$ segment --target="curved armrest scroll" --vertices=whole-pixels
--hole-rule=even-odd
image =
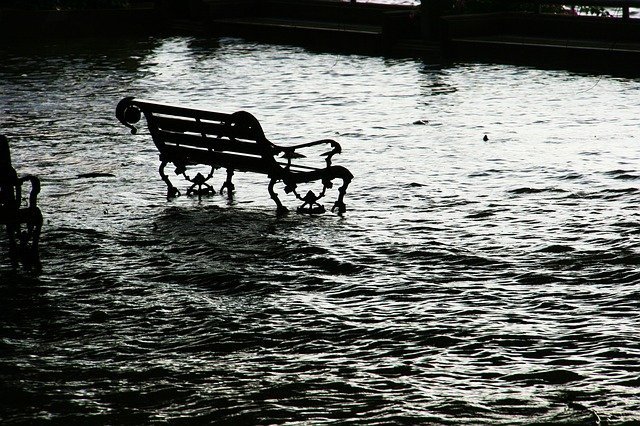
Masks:
[[[37,205],[37,197],[40,192],[41,185],[38,177],[30,175],[25,176],[21,177],[17,180],[16,197],[19,203],[21,200],[21,187],[23,183],[29,181],[31,185],[31,190],[29,194],[29,208],[35,208]]]
[[[288,159],[290,163],[292,158],[304,158],[305,156],[301,154],[293,152],[297,149],[309,147],[318,145],[327,144],[331,144],[332,150],[323,153],[320,155],[328,157],[326,159],[327,166],[331,166],[331,159],[333,155],[341,153],[341,147],[339,143],[334,140],[330,139],[324,139],[296,145],[283,147],[284,146],[276,146],[276,152],[283,152],[283,157]]]
[[[141,113],[139,107],[133,104],[134,98],[132,97],[126,97],[121,100],[118,104],[116,108],[116,116],[119,121],[124,125],[130,129],[132,134],[137,134],[137,128],[133,125],[141,119]]]

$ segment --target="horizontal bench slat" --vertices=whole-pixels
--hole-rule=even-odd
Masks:
[[[224,135],[226,133],[224,126],[220,122],[202,121],[197,122],[195,118],[185,118],[161,116],[157,115],[152,117],[152,123],[156,125],[158,129],[176,132],[183,132],[202,133],[210,135]]]
[[[247,171],[266,174],[268,173],[268,165],[262,158],[223,152],[209,151],[190,147],[166,145],[161,152],[165,155],[167,160],[177,159],[193,165],[198,164],[208,164],[217,167],[229,168],[240,171]]]
[[[233,137],[239,139],[243,139],[255,141],[257,138],[255,134],[252,134],[251,130],[241,126],[237,127],[230,127],[221,122],[213,122],[210,120],[203,120],[199,118],[189,118],[161,115],[152,115],[149,119],[154,126],[161,130],[166,130],[176,132],[186,132],[209,135]]]
[[[268,164],[262,158],[257,157],[226,152],[209,151],[191,147],[167,145],[163,148],[162,153],[166,155],[168,160],[174,158],[181,159],[191,165],[202,164],[209,164],[218,167],[230,168],[238,171],[247,172],[254,172],[267,174],[269,170]],[[322,170],[323,169],[308,166],[298,165],[290,165],[290,171],[292,174],[313,172]],[[284,162],[274,162],[282,168],[286,167]]]
[[[164,143],[178,144],[182,146],[191,146],[204,149],[210,149],[216,151],[230,151],[259,156],[262,154],[262,149],[257,143],[238,140],[232,141],[226,138],[208,137],[204,137],[200,135],[184,133],[177,133],[160,130],[155,133],[157,142]]]
[[[135,102],[146,114],[163,114],[177,116],[190,117],[194,118],[198,117],[201,119],[224,122],[229,119],[230,114],[211,111],[164,104],[136,99]]]

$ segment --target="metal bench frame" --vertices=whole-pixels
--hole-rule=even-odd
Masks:
[[[37,204],[37,197],[40,191],[40,180],[35,176],[30,175],[19,177],[12,165],[8,141],[5,136],[0,135],[0,225],[5,225],[9,244],[9,257],[14,268],[18,267],[21,262],[25,270],[34,269],[38,272],[41,268],[41,263],[39,255],[39,242],[43,220],[41,212]],[[31,188],[27,199],[23,197],[22,185],[29,181]]]
[[[248,112],[242,111],[229,114],[166,104],[126,97],[119,102],[116,109],[116,117],[124,125],[130,129],[132,134],[137,134],[136,124],[144,114],[151,137],[160,154],[159,174],[167,186],[167,198],[171,199],[181,194],[164,171],[168,163],[175,165],[175,175],[182,175],[192,185],[186,190],[187,195],[204,195],[216,193],[213,187],[208,183],[216,169],[226,168],[226,179],[220,190],[221,194],[226,188],[228,196],[232,199],[234,188],[232,177],[236,171],[266,174],[269,178],[268,192],[276,204],[278,214],[286,213],[288,209],[284,207],[274,189],[276,182],[284,182],[286,193],[293,193],[303,204],[296,210],[301,213],[322,213],[326,210],[318,202],[333,185],[332,181],[337,178],[342,179],[342,185],[338,190],[339,195],[331,210],[341,214],[345,212],[344,196],[353,176],[345,167],[332,165],[332,156],[341,153],[341,146],[334,140],[326,139],[290,146],[278,146],[267,139],[258,120]],[[323,154],[326,165],[322,167],[312,167],[294,164],[293,160],[304,157],[298,150],[312,146],[328,144],[331,149]],[[302,197],[297,191],[297,184],[321,181],[323,186],[319,194],[309,191]],[[194,177],[188,174],[191,165],[208,165],[212,169],[206,176],[199,172]]]

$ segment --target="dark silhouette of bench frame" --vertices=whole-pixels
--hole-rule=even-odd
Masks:
[[[9,256],[13,267],[17,268],[21,261],[24,268],[40,270],[41,266],[38,247],[43,220],[41,212],[37,205],[37,197],[40,191],[40,180],[35,176],[30,175],[19,177],[12,165],[8,141],[5,136],[0,135],[0,224],[5,225],[9,243]],[[28,198],[23,197],[22,185],[27,182],[31,183],[31,188]]]
[[[181,174],[191,183],[186,195],[194,194],[199,196],[216,193],[209,183],[215,169],[225,168],[227,173],[225,182],[220,189],[221,194],[225,189],[231,199],[234,189],[232,178],[235,171],[266,174],[269,178],[268,192],[276,204],[278,215],[287,212],[273,188],[278,181],[284,182],[286,193],[292,193],[303,203],[297,210],[301,213],[323,213],[325,209],[318,202],[333,185],[332,180],[338,178],[344,183],[338,190],[339,194],[331,210],[341,214],[345,212],[344,196],[353,176],[345,167],[332,165],[333,156],[342,152],[340,146],[335,140],[325,139],[287,147],[274,144],[267,139],[258,120],[248,112],[241,111],[229,114],[164,104],[127,97],[119,102],[116,109],[116,118],[136,135],[138,129],[134,126],[144,114],[151,137],[160,153],[159,174],[168,187],[167,199],[180,195],[180,191],[174,186],[165,172],[168,162],[173,163],[176,175]],[[324,153],[326,166],[318,168],[294,164],[292,160],[304,157],[298,150],[316,145],[330,144],[331,150]],[[321,180],[323,187],[318,195],[309,190],[303,197],[296,190],[298,184]],[[210,173],[206,176],[199,172],[193,178],[187,174],[190,165],[207,165],[211,167]]]

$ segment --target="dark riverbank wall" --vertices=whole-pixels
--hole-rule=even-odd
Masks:
[[[441,21],[441,37],[443,50],[451,61],[471,61],[516,63],[617,74],[640,75],[640,20],[589,16],[572,16],[526,13],[494,13],[488,14],[462,15],[443,17]]]
[[[166,25],[162,10],[152,3],[147,6],[133,8],[46,10],[7,8],[0,8],[0,35],[4,38],[37,38],[57,36],[65,37],[115,35],[137,33],[152,33],[161,31]]]
[[[0,35],[6,38],[119,35],[131,33],[155,34],[180,33],[220,36],[239,36],[273,42],[304,45],[316,49],[389,56],[420,57],[431,63],[448,63],[461,61],[515,63],[558,68],[568,68],[607,73],[640,75],[640,20],[603,17],[571,16],[517,12],[475,14],[443,15],[436,2],[424,2],[422,6],[409,6],[324,0],[158,0],[151,2],[136,2],[136,7],[112,9],[40,10],[19,10],[0,7]]]
[[[202,3],[201,16],[206,16],[206,27],[215,34],[240,36],[265,39],[273,41],[300,43],[325,49],[351,51],[375,54],[390,54],[399,42],[405,40],[417,40],[421,38],[420,30],[419,7],[411,6],[319,0],[265,0],[261,1],[249,0],[211,0]]]
[[[218,35],[236,35],[274,41],[315,46],[325,49],[336,49],[381,55],[421,57],[431,62],[448,63],[461,61],[513,63],[556,68],[564,68],[614,74],[640,75],[640,20],[590,16],[582,16],[521,12],[445,15],[438,1],[423,2],[422,6],[404,6],[324,0],[209,0],[199,2],[200,8],[197,14],[205,23],[205,28]]]

